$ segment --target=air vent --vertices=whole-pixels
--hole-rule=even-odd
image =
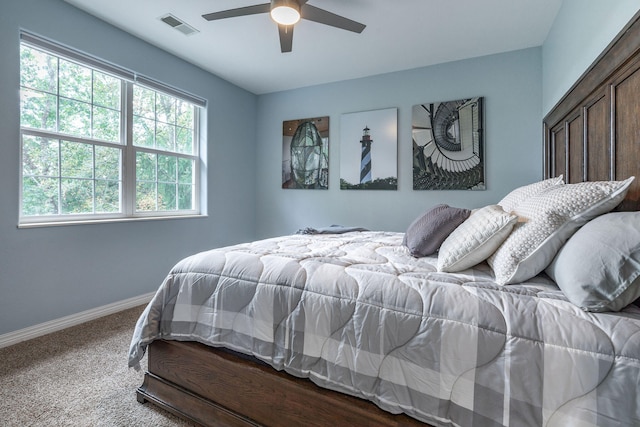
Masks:
[[[186,35],[191,35],[195,33],[200,32],[198,30],[171,14],[168,14],[161,17],[160,16],[160,20],[175,29]]]

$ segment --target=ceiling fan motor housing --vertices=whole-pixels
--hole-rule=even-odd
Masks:
[[[278,23],[284,25],[293,25],[299,21],[301,16],[300,9],[301,11],[300,5],[297,0],[271,0],[270,13],[273,20]]]

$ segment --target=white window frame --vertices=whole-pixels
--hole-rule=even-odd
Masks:
[[[58,57],[115,77],[121,79],[120,141],[114,143],[89,138],[75,137],[60,133],[20,126],[20,178],[19,201],[19,227],[23,227],[96,223],[145,219],[175,218],[201,216],[201,180],[205,178],[201,176],[201,125],[202,115],[206,113],[206,100],[138,74],[25,31],[20,32],[20,43]],[[36,215],[23,215],[23,139],[25,135],[86,143],[96,146],[102,145],[121,149],[120,170],[121,179],[120,194],[120,212],[108,213]],[[133,89],[135,85],[177,98],[194,105],[194,120],[193,155],[133,145]],[[136,211],[136,155],[139,151],[193,160],[193,209],[160,211],[158,210]]]

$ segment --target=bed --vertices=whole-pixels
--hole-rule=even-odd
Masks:
[[[340,230],[332,233],[283,236],[203,252],[184,259],[173,268],[138,321],[131,343],[129,365],[137,368],[146,352],[149,360],[144,382],[137,392],[139,402],[152,402],[198,424],[222,426],[290,425],[573,426],[640,426],[640,308],[635,304],[640,293],[639,219],[638,215],[640,156],[640,23],[637,15],[544,120],[544,179],[515,190],[501,200],[475,211],[440,205],[426,211],[404,233]]]

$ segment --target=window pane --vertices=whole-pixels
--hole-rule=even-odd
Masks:
[[[115,213],[120,212],[120,185],[119,181],[106,181],[98,180],[95,184],[95,207],[96,213]]]
[[[133,144],[138,146],[149,147],[154,147],[155,122],[153,120],[145,119],[140,117],[134,116],[133,119]]]
[[[58,196],[58,180],[54,178],[30,177],[23,177],[22,200],[22,214],[26,216],[41,215],[51,215],[58,214],[58,207],[59,203]]]
[[[57,97],[43,92],[34,91],[26,89],[21,89],[21,126],[44,130],[53,131],[57,130],[56,129]]]
[[[133,90],[133,114],[137,116],[144,117],[150,119],[155,120],[155,92],[137,85],[134,85]]]
[[[137,189],[136,194],[136,210],[141,211],[156,211],[156,190],[155,192],[156,184],[154,183],[142,182],[138,182],[136,186]]]
[[[188,154],[193,154],[193,130],[180,127],[176,129],[176,151],[181,153]]]
[[[158,183],[158,210],[166,211],[169,210],[176,210],[176,184],[162,183]]]
[[[192,129],[194,128],[194,106],[188,102],[184,101],[178,99],[176,107],[176,125],[187,128]]]
[[[93,138],[114,142],[120,142],[120,112],[115,110],[94,106],[93,109]]]
[[[175,123],[176,115],[176,98],[171,96],[158,93],[156,97],[156,120],[161,121],[165,123]]]
[[[193,195],[193,185],[178,184],[178,209],[183,210],[188,210],[193,209],[192,197]]]
[[[120,79],[95,71],[93,73],[93,103],[105,107],[115,110],[120,111],[121,85]]]
[[[175,152],[174,131],[174,126],[170,125],[160,122],[158,122],[156,126],[156,146],[158,149]]]
[[[156,155],[142,152],[138,152],[136,155],[136,177],[137,181],[156,181]]]
[[[72,99],[85,102],[91,102],[92,96],[92,73],[90,69],[68,61],[61,59],[59,65],[59,95]]]
[[[134,144],[165,151],[176,152],[194,155],[194,118],[196,110],[194,105],[172,96],[134,85]]]
[[[182,184],[193,184],[193,161],[188,159],[178,158],[178,182]]]
[[[21,46],[20,53],[20,65],[21,71],[20,82],[21,86],[51,93],[57,93],[58,81],[57,68],[58,70],[58,61],[57,57],[45,53],[36,49],[25,46]]]
[[[65,141],[61,141],[61,176],[68,178],[85,178],[89,179],[93,178],[93,146],[87,144]]]
[[[91,115],[91,108],[90,104],[84,103],[62,98],[60,98],[59,131],[65,133],[76,136],[85,137],[90,137]]]
[[[156,210],[165,211],[171,211],[179,209],[193,209],[193,174],[194,160],[179,158],[175,156],[140,152],[137,155],[137,187],[136,204],[137,210],[152,211]]]
[[[158,155],[158,181],[168,183],[175,183],[177,180],[176,172],[177,164],[177,158],[173,156]]]
[[[39,176],[58,177],[59,173],[58,162],[59,151],[58,150],[59,144],[58,140],[52,140],[33,136],[25,135],[23,138],[23,148],[22,152],[23,158],[23,176]]]
[[[72,214],[93,213],[93,180],[71,179],[61,179],[62,191],[62,214]]]
[[[98,179],[120,181],[120,162],[121,150],[116,148],[96,146],[95,149],[95,178]]]

